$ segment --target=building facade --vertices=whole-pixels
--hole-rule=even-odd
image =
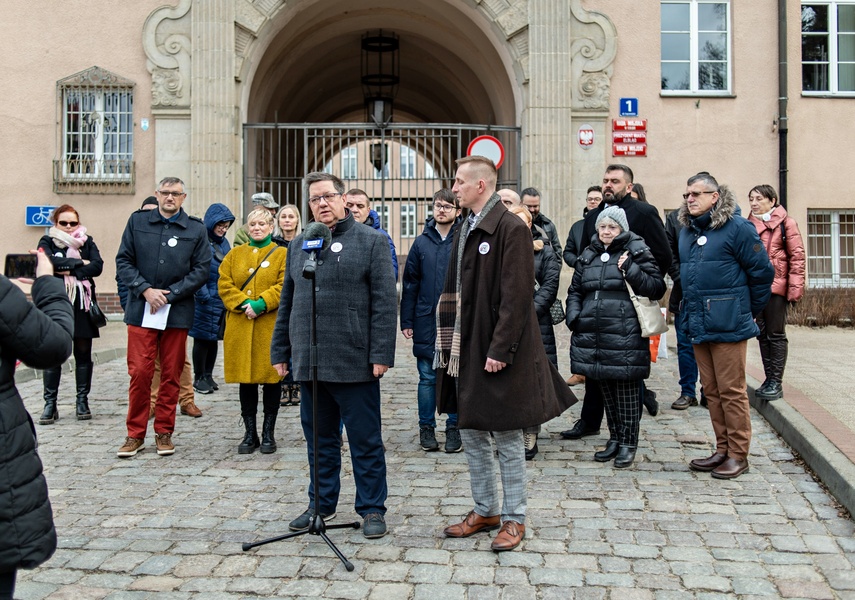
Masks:
[[[504,143],[503,184],[520,189],[533,186],[542,192],[542,210],[565,232],[581,214],[586,187],[599,182],[607,163],[628,163],[661,213],[678,206],[687,177],[706,170],[733,189],[747,214],[747,191],[756,184],[785,182],[787,207],[808,240],[809,285],[855,285],[855,202],[838,186],[829,186],[830,174],[855,159],[850,133],[855,110],[855,0],[800,1],[796,0],[664,0],[640,3],[634,0],[210,0],[139,1],[134,3],[64,2],[44,12],[31,3],[9,0],[0,25],[6,95],[0,96],[0,134],[5,143],[0,174],[8,191],[0,200],[10,230],[0,241],[4,254],[36,246],[47,205],[74,204],[105,257],[105,273],[97,282],[102,295],[115,291],[113,262],[124,222],[164,175],[180,176],[188,186],[187,211],[201,216],[209,203],[222,202],[242,216],[254,191],[273,191],[281,202],[303,203],[298,177],[310,169],[330,169],[378,198],[389,229],[404,254],[411,234],[421,230],[432,192],[451,183],[454,162],[475,134],[492,133]],[[360,40],[370,31],[394,32],[401,44],[391,124],[411,132],[380,143],[393,130],[367,126],[349,142],[320,143],[315,128],[355,130],[369,120],[362,83]],[[83,15],[97,15],[91,35],[66,25]],[[447,129],[447,140],[425,141]],[[386,161],[376,162],[379,146]]]

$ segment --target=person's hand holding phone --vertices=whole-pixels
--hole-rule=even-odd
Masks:
[[[35,270],[33,274],[31,260],[25,260],[29,255],[7,255],[6,260],[6,275],[15,283],[19,284],[32,285],[35,278],[54,275],[54,268],[49,256],[42,249],[37,250],[29,250],[27,254],[32,255],[35,262]],[[34,274],[34,277],[21,276]]]

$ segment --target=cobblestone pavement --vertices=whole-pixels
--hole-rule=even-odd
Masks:
[[[648,387],[658,392],[662,408],[657,418],[643,417],[638,462],[628,470],[615,470],[591,459],[608,434],[579,441],[562,441],[557,433],[571,425],[580,406],[542,428],[539,456],[529,464],[529,511],[527,538],[519,550],[496,555],[489,550],[490,533],[466,539],[443,539],[441,529],[471,509],[465,454],[425,453],[418,449],[415,391],[417,374],[409,343],[400,338],[396,366],[382,381],[385,444],[388,464],[390,534],[379,540],[365,540],[360,531],[331,530],[330,537],[357,567],[348,573],[319,538],[306,536],[241,552],[241,544],[286,532],[288,521],[306,508],[307,461],[296,409],[282,408],[277,430],[278,451],[271,455],[238,455],[235,449],[242,436],[235,385],[198,399],[204,418],[178,417],[174,457],[157,457],[150,432],[146,450],[133,459],[117,459],[114,453],[123,440],[128,375],[122,358],[97,366],[92,396],[93,421],[77,422],[73,416],[73,380],[66,374],[61,385],[60,421],[38,428],[59,538],[57,554],[38,570],[19,573],[17,599],[157,598],[182,599],[305,598],[445,600],[807,598],[855,598],[853,522],[795,460],[789,449],[757,413],[752,413],[754,430],[749,473],[734,481],[718,481],[687,469],[688,459],[708,455],[713,437],[707,411],[698,407],[680,413],[667,408],[676,396],[676,358],[657,362]],[[353,519],[353,480],[347,459],[337,522]],[[29,380],[19,387],[32,414],[40,413],[41,382]],[[567,338],[562,333],[559,342],[565,375]]]

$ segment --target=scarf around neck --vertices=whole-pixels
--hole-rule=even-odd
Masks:
[[[437,333],[435,353],[433,365],[434,369],[447,367],[447,374],[456,378],[459,374],[461,347],[461,266],[466,240],[471,230],[477,227],[495,205],[501,201],[500,197],[494,193],[487,202],[481,212],[474,220],[474,225],[469,218],[462,221],[458,243],[452,246],[452,252],[442,292],[437,305],[436,317]]]
[[[49,228],[49,235],[56,246],[66,250],[66,256],[69,258],[82,259],[79,250],[88,239],[86,227],[81,225],[70,234],[55,227]],[[79,280],[70,272],[64,275],[64,281],[66,292],[72,305],[74,305],[79,290],[81,294],[83,309],[88,312],[91,305],[92,294],[90,280]]]

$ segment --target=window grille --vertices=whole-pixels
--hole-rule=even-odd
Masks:
[[[406,146],[400,146],[401,172],[400,179],[416,179],[416,154],[415,150]]]
[[[807,257],[808,283],[810,287],[855,287],[855,210],[808,210]]]
[[[358,178],[357,146],[349,146],[351,147],[344,148],[341,153],[342,175],[342,179],[349,180]]]

